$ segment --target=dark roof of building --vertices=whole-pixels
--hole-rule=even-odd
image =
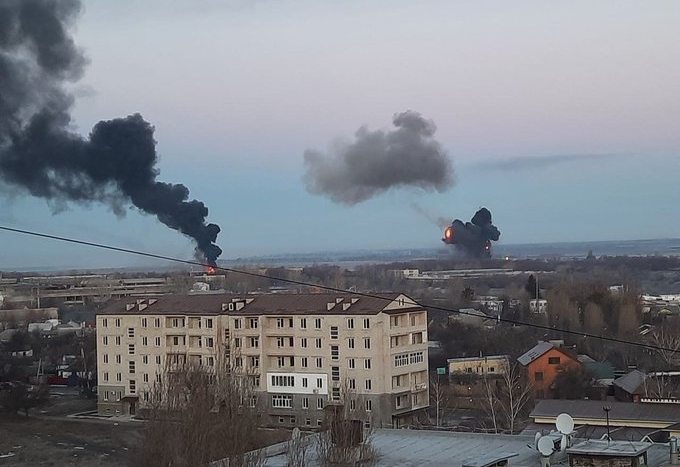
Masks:
[[[603,409],[604,405],[611,407],[609,417],[612,424],[619,424],[619,421],[639,421],[644,420],[648,421],[665,422],[669,425],[680,421],[680,404],[609,402],[590,400],[567,400],[546,399],[539,400],[529,416],[535,418],[557,417],[560,413],[568,413],[575,419],[605,419],[606,415]]]
[[[526,366],[543,355],[554,347],[553,343],[547,342],[541,342],[535,346],[519,357],[517,359],[518,362],[524,366]]]
[[[242,315],[281,315],[316,314],[369,315],[384,312],[388,314],[399,313],[409,310],[424,310],[421,306],[407,296],[398,293],[378,294],[369,297],[346,293],[319,293],[242,295],[224,294],[179,294],[161,295],[143,299],[127,298],[113,301],[107,304],[98,314],[158,314],[162,315],[173,314],[191,314],[204,315],[219,314]],[[227,305],[234,301],[246,302],[239,310],[228,310]],[[404,301],[399,308],[386,309],[391,303],[402,297]]]
[[[613,385],[617,386],[626,392],[630,394],[636,394],[641,393],[642,387],[646,379],[646,375],[638,370],[632,370],[632,371],[618,378],[613,381]]]

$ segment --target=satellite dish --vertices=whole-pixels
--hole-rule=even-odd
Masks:
[[[563,452],[565,451],[568,446],[568,435],[564,434],[563,433],[561,440],[560,447],[560,451]]]
[[[556,427],[559,432],[564,435],[568,435],[572,433],[574,428],[574,420],[568,413],[563,413],[557,416],[556,423]]]
[[[537,445],[538,451],[544,456],[549,456],[553,453],[554,447],[553,441],[550,437],[542,437],[538,440]]]
[[[542,436],[541,432],[536,432],[535,436],[535,440],[534,445],[537,450],[538,450],[538,442],[541,438]]]

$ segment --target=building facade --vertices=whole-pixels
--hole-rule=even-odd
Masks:
[[[582,364],[578,361],[576,357],[571,355],[561,348],[555,346],[549,342],[541,342],[520,357],[516,360],[526,369],[528,379],[532,386],[536,398],[541,399],[554,397],[556,392],[554,384],[557,377],[561,372],[568,370],[582,369]]]
[[[191,295],[166,295],[153,298],[120,300],[109,304],[97,317],[98,346],[99,412],[105,414],[133,414],[147,402],[154,383],[161,380],[166,365],[196,364],[206,368],[221,368],[224,363],[252,379],[260,405],[265,411],[268,425],[314,427],[323,423],[325,409],[329,405],[345,403],[376,427],[402,427],[413,423],[429,406],[427,324],[426,310],[403,294],[391,294],[374,297],[354,296],[350,294],[275,294],[244,296],[217,294]]]

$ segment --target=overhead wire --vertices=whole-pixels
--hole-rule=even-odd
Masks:
[[[307,287],[312,287],[333,292],[345,294],[349,292],[356,296],[384,300],[390,300],[383,296],[375,293],[352,291],[335,287],[293,279],[271,276],[271,275],[210,264],[194,260],[189,260],[132,249],[114,246],[101,243],[10,227],[0,225],[0,230],[14,233],[63,242],[157,259],[204,268],[214,268],[214,270],[277,281],[285,283]],[[493,320],[518,326],[524,326],[542,330],[578,336],[584,338],[595,339],[619,344],[635,346],[658,351],[675,352],[679,350],[649,343],[639,342],[608,336],[521,321],[499,316]],[[462,315],[478,316],[468,312],[426,303],[418,302],[423,308]]]

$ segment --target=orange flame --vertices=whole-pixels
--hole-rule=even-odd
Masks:
[[[212,275],[216,273],[216,268],[212,266],[208,266],[207,269],[207,273]]]

